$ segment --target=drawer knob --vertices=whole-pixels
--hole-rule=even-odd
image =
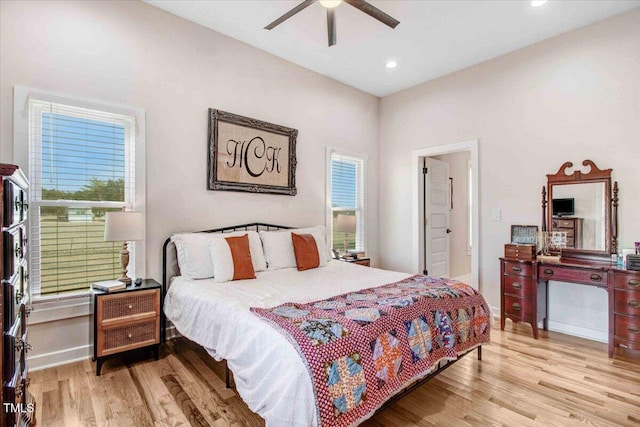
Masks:
[[[517,266],[513,266],[512,269],[512,270],[516,272],[520,272],[521,270],[521,268]]]
[[[131,333],[129,333],[128,336],[129,340],[130,339],[133,337]]]
[[[514,310],[519,311],[521,310],[521,305],[518,303],[513,303],[512,306]]]
[[[600,281],[602,280],[602,276],[598,274],[592,274],[590,277],[591,280],[594,281]]]
[[[522,288],[522,285],[520,283],[516,282],[515,281],[512,285],[514,289],[518,289],[518,290]]]
[[[128,307],[128,309],[132,309],[133,308],[132,304],[129,304]]]
[[[544,272],[544,274],[552,276],[554,273],[555,272],[551,269],[545,269]]]
[[[628,331],[631,333],[636,334],[640,333],[640,328],[639,328],[636,326],[632,325],[628,327]]]
[[[629,286],[634,288],[640,286],[640,281],[635,279],[632,279],[628,281],[628,284]]]
[[[640,301],[636,300],[630,300],[628,303],[629,306],[633,308],[637,308],[640,307]]]

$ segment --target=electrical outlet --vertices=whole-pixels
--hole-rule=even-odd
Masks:
[[[499,209],[493,209],[492,212],[492,217],[491,215],[492,220],[497,221],[499,221],[501,218],[501,210]]]

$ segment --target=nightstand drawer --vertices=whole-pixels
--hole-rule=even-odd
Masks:
[[[102,296],[98,300],[98,317],[99,321],[113,320],[146,313],[159,313],[159,289],[134,292]]]
[[[98,337],[98,356],[101,356],[120,352],[140,347],[143,347],[159,343],[159,327],[157,319],[152,320],[101,330]]]

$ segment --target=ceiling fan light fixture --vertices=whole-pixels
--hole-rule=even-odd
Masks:
[[[531,2],[531,6],[534,7],[539,7],[547,3],[547,0],[532,0]]]
[[[342,0],[320,0],[319,3],[324,7],[328,9],[330,9],[334,8],[338,6],[342,3]]]

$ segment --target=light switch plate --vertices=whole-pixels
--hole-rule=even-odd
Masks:
[[[501,218],[501,210],[499,209],[493,209],[492,212],[492,220],[497,221],[499,221]]]

